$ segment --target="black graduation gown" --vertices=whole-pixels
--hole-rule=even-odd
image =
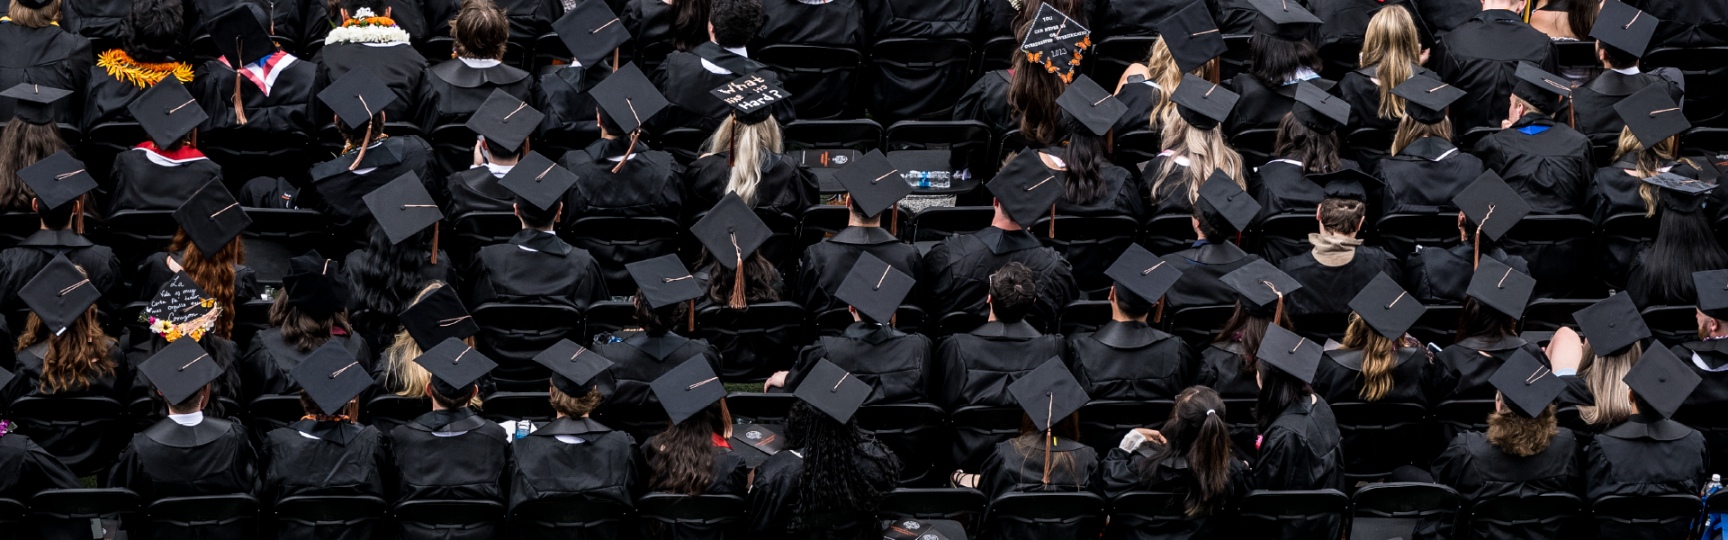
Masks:
[[[1644,181],[1636,175],[1636,154],[1630,153],[1622,156],[1609,166],[1597,169],[1592,177],[1589,191],[1586,197],[1585,209],[1598,225],[1613,215],[1625,213],[1643,214],[1646,210],[1645,203],[1639,194]],[[1628,264],[1640,249],[1620,254]],[[1672,162],[1664,166],[1673,166]]]
[[[130,12],[132,2],[124,0],[92,0],[62,4],[61,26],[67,31],[84,37],[103,40],[108,43],[118,43],[123,37],[124,20]]]
[[[1546,362],[1546,356],[1540,347],[1517,336],[1510,336],[1494,341],[1489,341],[1479,337],[1469,337],[1458,341],[1442,350],[1435,360],[1443,365],[1457,383],[1441,400],[1478,400],[1493,399],[1497,390],[1489,381],[1490,377],[1509,359],[1515,350],[1522,349],[1533,357]]]
[[[1728,342],[1717,340],[1704,341],[1691,341],[1671,347],[1671,352],[1703,380],[1684,401],[1680,410],[1688,418],[1703,420],[1722,418],[1723,411],[1728,411],[1728,366]],[[1710,431],[1706,436],[1712,464],[1728,463],[1728,435],[1717,431]]]
[[[1140,491],[1172,493],[1187,498],[1197,482],[1185,455],[1170,456],[1160,463],[1153,477],[1149,479],[1142,476],[1141,469],[1147,460],[1155,457],[1160,445],[1148,441],[1132,452],[1112,447],[1105,456],[1099,476],[1105,496],[1114,499],[1126,493]],[[1146,522],[1126,516],[1113,516],[1104,538],[1127,540],[1202,540],[1225,538],[1230,528],[1227,517],[1215,522],[1210,516],[1200,515],[1177,520]],[[1224,496],[1225,507],[1232,508],[1252,490],[1248,467],[1242,460],[1230,459]]]
[[[1378,64],[1351,70],[1341,77],[1335,90],[1338,96],[1344,98],[1351,107],[1349,117],[1349,130],[1369,128],[1383,130],[1389,133],[1395,132],[1402,117],[1384,118],[1379,116],[1380,96],[1380,85],[1376,83]],[[1373,149],[1356,149],[1368,155],[1384,155],[1389,149],[1384,147]],[[1431,69],[1415,65],[1414,74],[1421,74],[1433,77],[1437,77]]]
[[[512,453],[508,469],[512,478],[508,504],[512,508],[532,501],[553,500],[604,501],[630,506],[643,493],[646,469],[635,439],[625,432],[616,431],[590,418],[558,418],[512,443]],[[574,437],[578,442],[567,442],[558,436]]]
[[[462,59],[454,58],[428,67],[425,78],[428,95],[421,96],[420,105],[436,105],[430,116],[428,128],[463,124],[495,90],[501,90],[513,97],[524,102],[531,102],[533,81],[528,72],[505,64],[484,68],[473,68],[464,63]]]
[[[965,91],[954,105],[951,118],[955,120],[976,120],[982,122],[991,129],[994,136],[1000,138],[1010,131],[1019,129],[1021,116],[1014,111],[1008,102],[1008,93],[1011,81],[1011,76],[1008,70],[994,70],[984,74]]]
[[[1595,501],[1609,495],[1628,496],[1697,495],[1709,477],[1705,439],[1699,432],[1674,421],[1641,415],[1632,415],[1627,421],[1596,436],[1584,447],[1583,456],[1586,501]],[[1601,523],[1600,536],[1604,538],[1678,538],[1687,536],[1690,522],[1682,520],[1664,527]]]
[[[360,294],[353,294],[349,302],[350,322],[356,333],[368,343],[368,350],[381,355],[387,350],[401,328],[396,313],[375,312]],[[439,250],[436,265],[430,263],[430,254],[423,251],[407,284],[408,290],[400,296],[405,299],[404,306],[411,300],[425,282],[439,280],[460,288],[459,274],[446,252]],[[362,283],[356,271],[371,254],[364,248],[349,252],[345,259],[342,267],[352,291],[360,291],[370,287],[389,287],[386,285],[371,285]],[[380,295],[386,294],[381,291],[375,291]]]
[[[1258,449],[1258,460],[1253,463],[1254,489],[1281,490],[1346,489],[1345,461],[1340,433],[1331,409],[1324,400],[1316,397],[1303,398],[1288,406],[1262,435],[1262,440]],[[1271,531],[1276,537],[1289,539],[1330,537],[1337,535],[1340,524],[1336,519],[1320,519],[1300,523],[1284,524]]]
[[[651,217],[680,218],[683,205],[682,181],[685,170],[669,153],[652,149],[646,141],[638,141],[626,165],[616,173],[611,172],[618,162],[611,159],[624,152],[617,142],[598,140],[584,148],[567,153],[558,163],[577,176],[578,180],[564,197],[566,221],[571,222],[586,217]],[[626,256],[622,260],[639,260],[644,257]]]
[[[826,359],[872,386],[864,405],[930,402],[939,379],[931,362],[931,341],[922,334],[906,334],[886,325],[856,321],[837,336],[823,336],[803,349],[788,374],[785,386],[787,390],[796,389],[810,370],[820,361]]]
[[[563,305],[583,310],[593,303],[609,299],[609,295],[598,264],[585,250],[571,247],[551,232],[526,229],[515,234],[507,243],[482,248],[474,257],[467,279],[472,291],[468,305],[479,306],[493,302]]]
[[[1200,350],[1198,367],[1191,385],[1213,388],[1223,400],[1257,400],[1259,389],[1255,371],[1244,369],[1241,353],[1243,347],[1240,341],[1211,342]],[[1230,434],[1236,453],[1241,456],[1253,456],[1254,442],[1257,435],[1255,426],[1250,425],[1231,425]],[[1231,416],[1240,415],[1243,411],[1236,411]]]
[[[1413,142],[1396,155],[1391,155],[1379,161],[1376,167],[1376,174],[1383,186],[1383,215],[1399,213],[1432,213],[1455,212],[1457,208],[1452,199],[1486,170],[1482,160],[1456,147],[1449,141],[1436,137],[1424,137]]]
[[[425,107],[436,104],[419,101],[430,92],[426,87],[429,83],[426,59],[407,43],[381,47],[358,43],[336,43],[323,46],[312,60],[319,65],[318,87],[323,88],[338,80],[350,70],[359,69],[368,71],[388,86],[398,98],[384,108],[387,122],[411,122],[428,129],[426,118],[430,113]],[[321,122],[330,115],[329,109],[320,103],[314,116]]]
[[[818,4],[805,3],[798,0],[767,0],[762,3],[765,19],[754,41],[761,45],[793,44],[853,48],[861,47],[864,43],[863,12],[858,0],[835,0]]]
[[[1301,162],[1288,159],[1275,159],[1253,170],[1257,182],[1251,182],[1250,188],[1255,188],[1255,196],[1261,206],[1261,218],[1282,214],[1299,213],[1311,213],[1325,197],[1325,188],[1308,179]]]
[[[1665,2],[1657,0],[1634,0],[1628,3],[1660,19],[1650,47],[1684,47],[1717,46],[1728,44],[1728,7],[1711,2]]]
[[[1227,242],[1216,244],[1202,241],[1196,246],[1171,254],[1162,256],[1161,260],[1170,262],[1184,273],[1166,294],[1167,311],[1172,313],[1186,307],[1233,304],[1239,294],[1218,278],[1254,261],[1259,260],[1260,256],[1247,253],[1235,245]]]
[[[78,90],[83,89],[92,72],[95,56],[89,39],[52,25],[41,28],[30,28],[8,22],[0,22],[0,50],[8,53],[0,56],[0,88],[10,88],[23,82],[74,91],[73,95],[68,96],[55,104],[57,121],[77,125],[79,106],[84,97]],[[10,119],[14,114],[15,100],[7,99],[0,103],[0,118]]]
[[[1460,244],[1449,248],[1419,246],[1405,263],[1405,283],[1409,292],[1419,301],[1426,304],[1460,304],[1464,302],[1474,266],[1472,245]],[[1492,259],[1525,273],[1529,272],[1526,261],[1521,257],[1509,254],[1497,247],[1480,254],[1484,258]]]
[[[799,479],[804,474],[805,460],[802,449],[787,449],[773,455],[756,470],[749,496],[749,529],[751,538],[787,540],[847,540],[873,538],[880,534],[882,526],[875,518],[875,508],[854,508],[847,512],[815,516],[798,516],[795,509],[800,502]],[[892,473],[898,458],[888,449],[870,438],[860,442],[860,458],[854,466],[872,486],[884,493],[893,489],[896,479]]]
[[[301,388],[300,384],[289,374],[303,361],[317,350],[303,351],[283,340],[281,328],[274,327],[260,330],[252,339],[241,361],[241,375],[245,399],[249,401],[263,395],[296,394]],[[373,363],[371,354],[365,341],[349,334],[330,337],[359,362],[362,368],[370,372]]]
[[[1398,260],[1379,248],[1363,245],[1354,246],[1354,255],[1341,266],[1328,266],[1318,261],[1312,250],[1289,258],[1279,264],[1279,268],[1304,286],[1287,296],[1287,306],[1296,316],[1330,316],[1343,317],[1351,311],[1347,304],[1367,283],[1383,272],[1402,284],[1402,266]]]
[[[341,227],[369,222],[370,212],[363,202],[363,196],[406,173],[415,173],[427,187],[429,193],[441,193],[431,146],[422,138],[415,136],[392,136],[370,145],[356,170],[348,170],[358,150],[352,151],[313,166],[310,173],[314,189],[302,190],[300,203],[302,207],[320,210],[335,225]]]
[[[1423,463],[1437,448],[1438,444],[1418,444],[1408,439],[1419,432],[1413,429],[1381,432],[1354,432],[1343,436],[1347,470],[1387,470],[1412,463]],[[1415,404],[1427,408],[1437,402],[1437,398],[1454,385],[1443,365],[1430,361],[1423,348],[1409,347],[1395,350],[1391,388],[1375,404]],[[1314,392],[1329,404],[1357,404],[1368,403],[1359,395],[1365,381],[1361,371],[1364,361],[1362,350],[1336,349],[1326,352],[1311,383]]]
[[[1509,128],[1483,138],[1476,146],[1475,153],[1489,169],[1494,170],[1532,206],[1532,212],[1539,214],[1577,214],[1584,209],[1584,197],[1590,185],[1589,179],[1592,171],[1590,142],[1587,138],[1563,124],[1536,113],[1528,113]],[[1547,129],[1533,135],[1523,132],[1542,129]]]
[[[1070,265],[1052,249],[1042,246],[1036,238],[1024,229],[1011,231],[993,227],[987,227],[973,233],[955,234],[939,242],[925,255],[919,275],[928,297],[925,310],[934,319],[950,313],[962,312],[981,317],[987,316],[988,276],[1010,262],[1019,262],[1029,267],[1036,277],[1038,302],[1033,311],[1041,321],[1055,321],[1062,308],[1079,296]]]
[[[1108,162],[1102,162],[1097,172],[1099,181],[1104,184],[1100,198],[1084,203],[1077,203],[1065,195],[1056,202],[1056,214],[1071,216],[1127,216],[1139,219],[1147,213],[1144,187],[1140,185],[1136,176],[1127,169]],[[1042,148],[1041,152],[1060,158],[1066,153],[1059,148]],[[1077,264],[1071,250],[1067,258]],[[1107,266],[1115,254],[1101,263]]]
[[[1519,61],[1527,61],[1549,72],[1554,72],[1554,56],[1549,38],[1525,23],[1518,14],[1505,10],[1487,10],[1478,12],[1445,35],[1443,47],[1431,55],[1433,69],[1447,82],[1468,93],[1471,99],[1461,99],[1449,108],[1454,133],[1460,136],[1480,127],[1499,127],[1508,108],[1508,101],[1515,78],[1513,74]]]
[[[699,357],[708,361],[712,369],[719,370],[721,358],[717,350],[705,340],[687,338],[673,332],[653,337],[643,331],[615,336],[605,334],[596,337],[591,350],[614,363],[608,370],[610,386],[603,384],[601,390],[605,398],[596,415],[608,425],[628,432],[637,440],[646,441],[649,437],[667,428],[667,418],[650,386],[653,381],[688,360]]]
[[[203,412],[206,417],[235,419],[242,411],[242,385],[237,366],[240,354],[236,342],[208,334],[198,343],[222,369],[223,373],[210,384],[210,398]],[[166,418],[168,412],[162,398],[158,394],[153,384],[139,366],[169,345],[165,339],[148,332],[131,334],[124,350],[129,371],[134,374],[128,391],[134,412],[141,400],[151,402],[150,412],[131,416],[137,430],[146,428],[154,422]]]
[[[85,132],[89,132],[93,127],[106,124],[136,121],[128,107],[145,89],[118,79],[108,73],[107,69],[100,66],[92,66],[88,70],[83,93],[74,92],[75,96],[82,99],[83,107],[82,115],[78,118],[81,122],[80,127]],[[184,81],[189,85],[193,84],[197,81]]]
[[[996,443],[980,469],[979,487],[989,501],[1010,493],[1043,492],[1090,492],[1102,495],[1103,483],[1099,481],[1100,463],[1095,449],[1076,440],[1060,438],[1050,447],[1051,474],[1049,484],[1043,482],[1045,456],[1040,434],[1030,438],[1032,445],[1023,449],[1016,446],[1018,439]],[[1031,524],[1002,521],[996,524],[994,538],[1006,540],[1029,540],[1072,537],[1074,530],[1071,525],[1052,523]]]
[[[108,477],[109,486],[129,489],[138,494],[145,504],[162,498],[230,494],[255,494],[258,489],[255,453],[247,430],[239,422],[206,416],[195,426],[183,426],[170,419],[162,419],[143,431],[134,435]]]
[[[375,427],[347,423],[301,420],[270,432],[266,437],[262,451],[265,473],[262,501],[274,501],[295,496],[375,496],[389,500],[385,476],[390,470],[390,454],[382,432]]]
[[[1141,321],[1110,321],[1093,332],[1083,332],[1070,335],[1066,342],[1068,366],[1092,400],[1139,401],[1172,399],[1186,387],[1193,376],[1194,364],[1191,353],[1184,342]]]
[[[69,469],[56,458],[23,434],[10,433],[0,438],[0,497],[17,501],[28,501],[40,492],[50,489],[72,489],[80,487],[78,480]]]
[[[1061,357],[1065,349],[1061,335],[1043,335],[1025,321],[1015,323],[989,322],[967,333],[954,334],[940,340],[936,351],[939,379],[932,401],[950,411],[969,406],[1014,407],[1017,403],[1007,388],[1016,380],[1053,357]],[[955,434],[952,458],[963,469],[975,472],[991,445],[1000,439],[962,431]]]
[[[1682,103],[1684,91],[1683,75],[1670,68],[1658,68],[1651,71],[1630,75],[1611,70],[1604,71],[1594,79],[1585,84],[1573,89],[1572,101],[1575,129],[1593,140],[1611,141],[1618,137],[1625,124],[1613,106],[1621,100],[1651,85],[1662,85],[1675,103]]]
[[[285,178],[262,176],[246,181],[234,195],[243,206],[249,208],[266,208],[299,209],[299,197],[301,189]]]
[[[1491,445],[1483,432],[1460,433],[1437,458],[1431,468],[1435,481],[1457,490],[1467,504],[1487,498],[1505,496],[1528,497],[1553,493],[1580,494],[1583,482],[1578,454],[1580,442],[1570,429],[1560,428],[1545,450],[1534,455],[1521,457],[1507,453]],[[1559,523],[1518,527],[1505,527],[1489,524],[1478,524],[1473,537],[1535,540],[1559,537]],[[1424,528],[1433,527],[1445,538],[1452,525],[1448,520],[1426,523]]]
[[[818,183],[813,173],[781,154],[769,153],[762,162],[762,168],[755,191],[752,207],[761,210],[770,210],[796,218],[802,215],[805,209],[816,204],[819,193]],[[693,214],[709,210],[724,197],[731,169],[728,151],[701,157],[690,164],[685,174],[684,212],[693,219]]]
[[[141,148],[135,148],[115,155],[111,173],[110,214],[125,210],[141,210],[172,211],[177,209],[209,181],[222,179],[221,166],[202,156],[166,166],[153,162],[147,154],[152,151]]]
[[[1298,85],[1293,83],[1271,88],[1253,74],[1243,73],[1226,82],[1228,86],[1241,95],[1222,127],[1227,135],[1234,136],[1251,129],[1276,129],[1286,113],[1290,112],[1295,102],[1295,93]],[[1332,92],[1336,82],[1322,78],[1315,78],[1306,81],[1329,93]]]
[[[456,221],[473,212],[513,212],[515,194],[500,184],[501,178],[494,175],[488,167],[481,166],[466,169],[449,176],[445,185],[448,201],[446,214]]]
[[[559,141],[559,145],[570,145],[600,138],[600,133],[595,121],[596,103],[588,92],[610,74],[610,69],[605,62],[598,66],[587,67],[564,65],[547,66],[539,70],[532,93],[532,105],[545,115],[537,131],[540,141]]]
[[[1107,0],[1103,2],[1106,16],[1093,22],[1092,31],[1104,36],[1142,36],[1153,37],[1158,35],[1157,24],[1173,13],[1191,3],[1184,0]]]
[[[845,309],[849,304],[833,296],[862,253],[868,253],[913,278],[918,279],[921,260],[916,248],[903,242],[880,227],[847,227],[828,239],[806,248],[799,262],[796,299],[813,315],[837,309]]]
[[[862,3],[871,38],[877,40],[906,37],[930,38],[971,37],[978,29],[982,21],[982,3],[963,0],[863,0]]]
[[[44,358],[48,351],[48,344],[44,342],[16,352],[15,378],[0,390],[0,402],[9,404],[23,397],[73,398],[80,397],[102,397],[114,399],[122,404],[128,403],[136,376],[117,343],[110,346],[107,355],[114,369],[111,374],[88,379],[86,387],[46,393],[41,390]],[[29,434],[34,442],[55,456],[68,468],[78,471],[92,471],[99,470],[110,465],[126,436],[117,434],[105,434],[89,428],[52,423],[37,423],[25,419],[18,428],[20,432]]]
[[[391,430],[389,443],[398,481],[395,492],[399,501],[441,499],[488,500],[502,503],[508,490],[509,472],[506,468],[511,448],[507,433],[497,424],[478,416],[474,408],[465,408],[428,412]],[[449,538],[430,534],[407,534],[400,538]]]
[[[1239,35],[1253,33],[1253,23],[1261,16],[1259,11],[1252,6],[1248,0],[1206,0],[1222,35]]]
[[[1355,57],[1347,54],[1361,50],[1367,28],[1371,19],[1381,9],[1390,5],[1399,5],[1406,8],[1417,28],[1423,48],[1434,42],[1413,0],[1394,0],[1389,2],[1382,0],[1307,0],[1308,8],[1322,21],[1318,28],[1317,37],[1313,43],[1315,47],[1349,59],[1351,66],[1355,65]],[[1332,73],[1333,66],[1327,65],[1327,72]]]
[[[18,297],[19,290],[57,255],[64,255],[71,261],[82,268],[105,300],[97,300],[103,310],[120,303],[121,296],[116,293],[124,278],[121,273],[120,262],[109,247],[95,244],[86,238],[70,230],[38,230],[13,247],[0,251],[0,309],[7,313],[14,313],[28,308]]]
[[[628,0],[623,9],[618,11],[621,22],[630,32],[638,51],[652,45],[664,44],[666,50],[672,50],[675,42],[674,25],[677,17],[676,6],[663,0]],[[608,0],[614,4],[619,0]]]
[[[215,60],[206,61],[195,75],[194,94],[209,117],[199,128],[200,140],[221,142],[235,138],[254,143],[263,143],[273,137],[295,137],[312,138],[324,120],[312,117],[312,103],[316,101],[318,66],[302,58],[294,58],[286,67],[280,67],[280,62],[288,62],[289,56],[280,60],[268,95],[249,80],[239,85],[247,123],[239,124],[234,113],[233,100],[236,72],[227,65]]]
[[[1155,107],[1164,99],[1165,92],[1154,82],[1149,80],[1142,80],[1138,82],[1125,84],[1115,95],[1128,109],[1113,126],[1116,136],[1137,131],[1158,131],[1159,126],[1153,125],[1151,115]]]
[[[658,132],[673,128],[694,128],[703,132],[711,132],[717,128],[722,120],[733,113],[733,109],[712,94],[712,90],[752,73],[779,85],[781,77],[765,65],[745,57],[723,50],[710,42],[698,50],[703,54],[707,54],[730,73],[720,74],[709,71],[702,62],[705,57],[698,55],[698,51],[672,53],[650,74],[651,80],[672,105],[650,122],[651,130]],[[783,100],[773,106],[773,115],[783,125],[796,118],[791,100]]]
[[[1185,169],[1189,166],[1187,158],[1174,155],[1172,151],[1166,150],[1147,162],[1140,165],[1140,175],[1148,192],[1151,213],[1147,218],[1171,215],[1193,215],[1193,204],[1188,195],[1188,182]],[[1160,178],[1159,171],[1163,169],[1166,160],[1175,160],[1170,170]]]

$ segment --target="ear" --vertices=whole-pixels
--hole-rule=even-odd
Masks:
[[[31,210],[39,212],[40,211],[39,204],[39,199],[33,197],[31,200]]]
[[[1113,304],[1117,301],[1117,292],[1116,285],[1113,284],[1109,289],[1107,297],[1107,300]]]
[[[518,204],[512,204],[513,213],[516,217],[521,218],[520,208]]]

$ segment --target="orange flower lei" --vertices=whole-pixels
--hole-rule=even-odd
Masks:
[[[359,26],[395,26],[396,24],[391,17],[365,17],[363,18],[352,18],[345,21],[342,26],[346,27]]]
[[[134,60],[123,50],[116,48],[104,52],[98,56],[97,65],[104,68],[108,74],[116,79],[129,83],[140,88],[147,88],[171,75],[185,84],[193,81],[193,68],[188,64],[181,62],[147,63]]]

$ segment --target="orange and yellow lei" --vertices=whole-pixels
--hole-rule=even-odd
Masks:
[[[147,88],[171,75],[183,83],[190,83],[193,79],[193,67],[183,62],[146,63],[135,61],[123,50],[116,48],[102,53],[98,56],[97,65],[105,69],[110,76],[141,88]]]

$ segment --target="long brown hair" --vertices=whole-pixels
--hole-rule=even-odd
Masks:
[[[293,346],[301,352],[309,352],[323,345],[333,337],[333,328],[340,328],[346,333],[352,336],[353,330],[348,321],[346,310],[336,312],[325,318],[314,317],[292,305],[287,292],[283,289],[276,297],[269,312],[269,325],[280,329],[283,341]]]
[[[1409,79],[1413,73],[1412,66],[1419,63],[1421,47],[1417,30],[1409,12],[1401,6],[1391,6],[1399,9],[1380,9],[1371,19],[1366,29],[1360,59],[1360,67],[1377,66],[1374,80],[1378,82],[1379,103],[1377,114],[1381,119],[1392,119],[1404,116],[1404,99],[1392,93],[1393,88]]]
[[[1244,306],[1239,299],[1235,310],[1214,339],[1213,343],[1227,343],[1238,340],[1242,349],[1239,354],[1242,361],[1242,373],[1250,373],[1257,369],[1257,361],[1255,354],[1264,337],[1267,325],[1274,322],[1285,329],[1294,330],[1294,326],[1287,310],[1278,310],[1279,319],[1275,321],[1269,316],[1256,315]]]
[[[1544,452],[1558,433],[1558,428],[1554,406],[1549,405],[1535,418],[1524,417],[1506,408],[1491,414],[1488,418],[1487,441],[1495,448],[1518,457],[1528,457]],[[1503,401],[1505,396],[1497,394],[1497,398]]]
[[[0,210],[28,210],[33,193],[18,176],[18,171],[31,165],[42,159],[67,148],[54,124],[39,125],[12,118],[0,133]]]
[[[1577,406],[1581,419],[1588,424],[1606,426],[1618,424],[1633,414],[1633,406],[1629,393],[1629,387],[1622,379],[1642,356],[1642,344],[1636,342],[1619,355],[1598,356],[1586,341],[1578,374],[1585,382],[1593,397],[1593,404]]]
[[[1055,101],[1067,87],[1058,76],[1029,61],[1024,54],[1015,54],[1011,62],[1012,67],[1007,99],[1011,112],[1020,117],[1019,130],[1028,143],[1034,147],[1049,146],[1060,142],[1062,119],[1062,111]]]
[[[1029,416],[1022,414],[1020,435],[1010,440],[1010,445],[1021,459],[1021,463],[1014,465],[1025,471],[1043,471],[1046,448],[1043,431],[1038,430]],[[1051,479],[1056,477],[1055,471],[1067,470],[1076,482],[1075,489],[1084,488],[1084,483],[1090,480],[1078,469],[1078,463],[1072,453],[1051,451],[1050,458]],[[1080,440],[1079,416],[1076,412],[1051,424],[1050,435],[1056,439]]]
[[[43,356],[42,373],[39,387],[40,393],[47,394],[90,388],[93,380],[114,375],[117,366],[109,354],[116,341],[104,332],[97,318],[98,308],[93,304],[64,331],[55,336],[35,313],[29,313],[24,331],[17,343],[17,350],[21,351],[46,340],[47,350]]]
[[[236,301],[236,266],[245,262],[244,246],[239,237],[234,238],[213,256],[207,258],[190,239],[183,229],[178,229],[167,250],[171,254],[179,254],[181,268],[196,284],[212,297],[223,311],[211,331],[215,335],[230,340],[237,308]]]
[[[1163,446],[1151,457],[1142,461],[1138,471],[1143,483],[1148,484],[1156,480],[1159,468],[1168,458],[1180,456],[1185,458],[1191,472],[1191,483],[1186,502],[1185,514],[1190,517],[1213,514],[1223,509],[1229,483],[1232,449],[1228,425],[1225,421],[1227,407],[1215,390],[1204,386],[1190,386],[1175,397],[1175,404],[1160,431],[1169,443]]]
[[[1340,155],[1342,146],[1337,132],[1318,132],[1297,120],[1294,113],[1286,113],[1280,120],[1275,139],[1274,154],[1281,158],[1290,159],[1300,162],[1303,174],[1325,174],[1335,172],[1344,167]]]
[[[1362,385],[1359,391],[1359,397],[1366,402],[1374,402],[1384,398],[1393,386],[1393,369],[1396,364],[1398,348],[1395,341],[1384,336],[1370,327],[1360,315],[1352,313],[1344,336],[1341,343],[1345,349],[1362,350],[1363,360],[1361,371]]]
[[[724,433],[731,421],[723,398],[719,402],[688,418],[651,439],[647,454],[651,472],[650,485],[652,490],[687,495],[700,495],[706,492],[713,480],[715,453],[713,439],[715,435]]]
[[[1418,121],[1409,116],[1405,116],[1400,122],[1396,131],[1389,153],[1396,156],[1405,148],[1419,139],[1426,137],[1436,137],[1450,142],[1452,138],[1452,126],[1449,118],[1442,118],[1440,122],[1430,124]]]

